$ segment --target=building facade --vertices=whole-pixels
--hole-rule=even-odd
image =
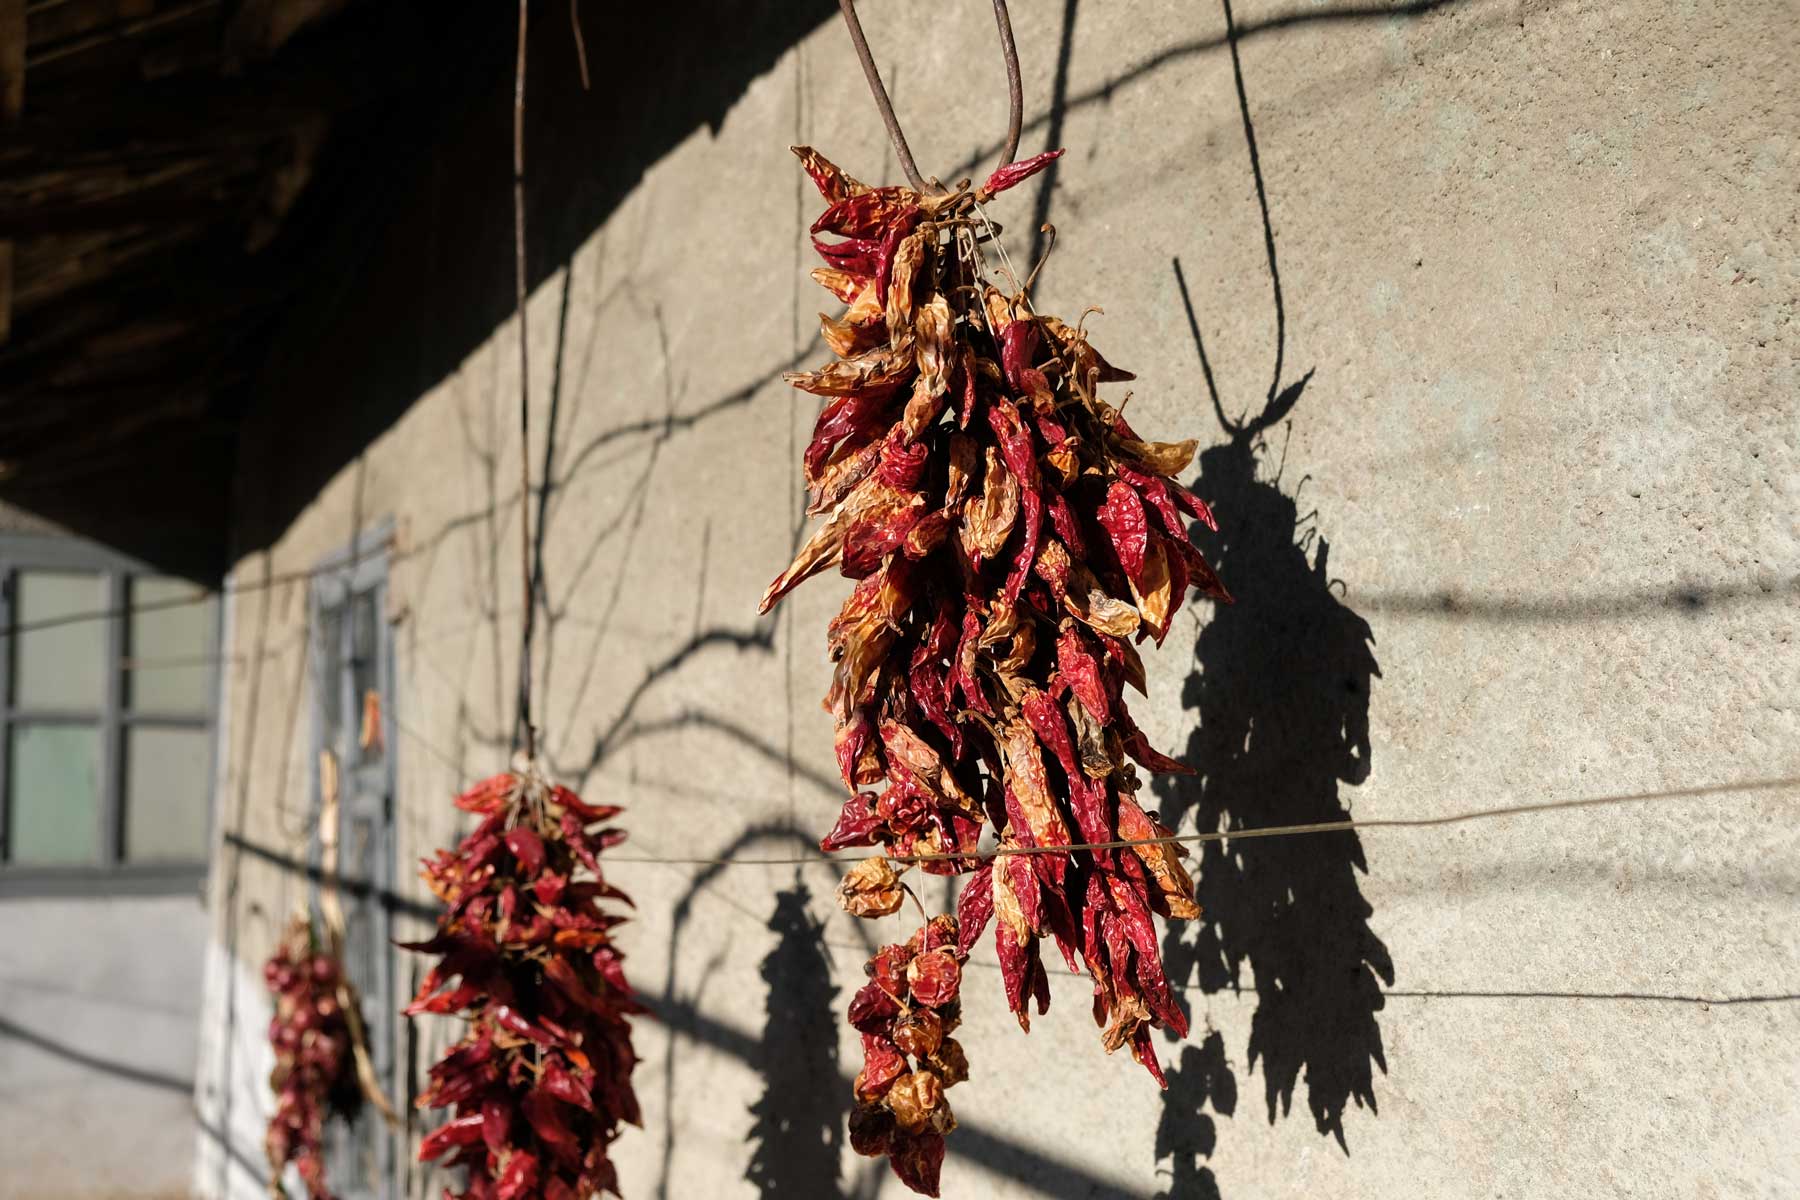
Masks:
[[[1059,231],[1037,288],[1043,310],[1079,314],[1106,355],[1138,373],[1132,421],[1152,436],[1200,438],[1196,487],[1221,513],[1213,554],[1238,604],[1199,614],[1148,661],[1145,728],[1201,771],[1192,786],[1158,785],[1164,816],[1185,829],[1394,817],[1785,777],[1796,773],[1793,144],[1776,121],[1774,7],[1642,6],[1477,4],[1369,17],[1267,6],[1068,5],[1015,10],[1028,86],[1026,147],[1069,146],[1056,173],[991,207],[1020,263],[1047,215]],[[1757,791],[1346,837],[1209,847],[1199,860],[1204,919],[1167,937],[1198,1032],[1171,1046],[1168,1092],[1098,1047],[1081,984],[1057,979],[1053,1010],[1024,1037],[1005,1014],[991,962],[977,956],[967,996],[972,1081],[960,1088],[945,1194],[1011,1196],[1694,1194],[1769,1196],[1800,1175],[1793,1079],[1800,1030],[1796,988],[1793,798]],[[863,178],[897,173],[840,28],[826,23],[783,49],[714,123],[657,148],[589,230],[562,230],[554,191],[531,210],[548,243],[529,306],[534,547],[543,574],[535,668],[547,764],[594,799],[622,803],[639,856],[802,858],[836,813],[822,633],[841,596],[812,584],[764,620],[754,606],[805,526],[796,466],[814,411],[779,375],[822,358],[804,231],[819,207],[785,147],[814,143]],[[399,200],[333,318],[282,346],[281,382],[245,435],[240,504],[289,489],[294,413],[334,385],[401,415],[274,520],[232,570],[237,589],[367,551],[369,650],[380,658],[392,793],[364,863],[384,934],[417,937],[431,912],[414,865],[460,829],[451,794],[509,761],[520,630],[517,328],[507,316],[509,207],[500,175],[474,186],[468,162],[505,154],[503,135],[444,143],[436,175]],[[870,943],[897,935],[834,912],[830,867],[619,864],[613,875],[639,902],[622,944],[655,1016],[638,1027],[646,1126],[618,1143],[627,1195],[873,1195],[898,1188],[838,1134],[857,1050],[839,1019]],[[230,1103],[233,1142],[253,1158],[259,963],[276,912],[302,899],[313,754],[346,705],[325,589],[360,586],[329,573],[234,596],[226,834],[215,883],[211,1008],[203,1105]],[[871,4],[866,18],[925,169],[951,178],[984,170],[1005,120],[990,20],[976,5],[931,12]],[[578,98],[562,44],[534,59],[539,169],[558,183]],[[427,1021],[393,1029],[397,1089],[413,1085],[451,1031]],[[371,994],[402,1003],[427,964],[399,953],[370,970]],[[366,1184],[422,1196],[438,1183],[394,1153]],[[445,344],[452,310],[484,303],[502,312],[479,338]],[[207,1192],[248,1196],[256,1180],[212,1151]],[[621,88],[600,101],[608,128],[656,119]],[[478,213],[448,232],[422,214]]]
[[[1800,358],[1796,327],[1794,27],[1779,3],[1139,4],[1014,4],[1026,90],[1025,149],[1069,148],[1058,167],[989,206],[1043,311],[1087,318],[1094,344],[1136,374],[1130,419],[1148,437],[1199,439],[1193,486],[1220,515],[1204,546],[1238,602],[1185,615],[1148,667],[1139,723],[1199,774],[1154,785],[1164,820],[1185,833],[1343,820],[1435,821],[1495,807],[1617,797],[1606,805],[1195,849],[1203,917],[1162,935],[1195,1032],[1160,1044],[1170,1087],[1100,1048],[1083,983],[1053,972],[1053,1008],[1024,1035],[1007,1014],[991,950],[977,951],[964,988],[971,1080],[957,1088],[944,1195],[1009,1197],[1782,1196],[1800,1179],[1799,660],[1793,645],[1800,560]],[[317,263],[258,366],[236,436],[204,921],[187,898],[132,902],[133,919],[181,934],[201,967],[191,1189],[218,1199],[265,1195],[269,1000],[259,972],[289,915],[320,900],[320,761],[341,767],[351,968],[371,1016],[376,1067],[408,1125],[334,1128],[334,1180],[344,1196],[435,1196],[448,1180],[411,1160],[432,1118],[409,1103],[455,1026],[396,1016],[430,963],[393,947],[429,930],[435,910],[416,865],[466,827],[450,798],[511,760],[521,639],[520,505],[529,508],[538,615],[533,666],[546,767],[592,801],[623,804],[630,838],[611,877],[637,901],[620,941],[650,1013],[635,1027],[644,1122],[616,1144],[625,1196],[900,1196],[884,1164],[855,1157],[841,1132],[860,1049],[841,1017],[872,947],[907,930],[843,916],[815,847],[843,800],[831,748],[824,629],[848,585],[818,580],[760,619],[756,602],[807,530],[799,464],[817,408],[780,376],[824,360],[806,229],[821,207],[786,147],[811,143],[863,179],[898,181],[892,154],[830,5],[763,8],[759,25],[705,3],[694,21],[632,13],[602,41],[589,21],[590,91],[559,19],[535,22],[528,118],[531,489],[519,488],[519,329],[512,315],[509,48],[429,119],[415,107],[365,131],[369,188],[319,234]],[[952,179],[986,172],[1006,126],[1004,83],[985,6],[868,4],[863,17],[924,171]]]
[[[0,1110],[12,1148],[0,1195],[173,1196],[187,1194],[197,1131],[193,1101],[207,923],[203,888],[209,845],[219,633],[216,594],[12,509],[4,511],[0,539],[0,677],[5,681],[4,732],[0,737]],[[97,1114],[110,1114],[110,1136],[96,1143],[91,1131]]]

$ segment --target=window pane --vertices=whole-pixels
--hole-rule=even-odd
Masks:
[[[352,650],[352,694],[359,733],[359,761],[366,763],[379,760],[382,754],[379,728],[369,729],[366,725],[380,716],[379,704],[371,706],[368,697],[379,689],[378,634],[376,599],[374,592],[364,592],[353,599]]]
[[[125,856],[129,862],[163,861],[196,862],[205,859],[209,771],[208,734],[204,729],[176,729],[136,726],[125,731]]]
[[[21,632],[15,640],[13,695],[18,706],[40,711],[98,712],[102,703],[108,623],[105,619],[87,619],[43,629]],[[17,577],[16,625],[22,629],[34,624],[106,610],[106,598],[102,577],[96,574],[21,570]]]
[[[97,727],[80,725],[19,724],[13,728],[10,742],[8,859],[15,863],[39,865],[97,864],[102,861],[98,759],[99,740]]]
[[[210,708],[215,597],[183,579],[140,577],[130,581],[129,655],[130,661],[128,704],[140,712],[203,714]]]
[[[385,970],[391,952],[378,927],[379,915],[373,898],[344,896],[345,926],[344,962],[348,976],[364,1000],[364,1010],[372,1016],[372,1053],[378,1073],[385,1079],[387,1054],[378,1032],[385,1027],[379,1014],[392,1005]],[[386,1134],[366,1108],[345,1130],[343,1192],[350,1195],[379,1196],[387,1191],[381,1184],[381,1148]],[[371,818],[346,811],[341,832],[340,869],[345,878],[379,884],[375,871],[379,848],[377,823]]]
[[[320,674],[317,683],[320,696],[324,746],[335,750],[339,746],[343,720],[341,691],[342,687],[343,653],[342,641],[344,614],[341,606],[323,609],[318,631]]]

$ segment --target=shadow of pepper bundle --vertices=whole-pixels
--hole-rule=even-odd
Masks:
[[[857,1152],[870,1157],[887,1155],[897,1176],[913,1191],[935,1198],[945,1150],[944,1136],[957,1126],[944,1091],[968,1078],[967,1060],[959,1043],[950,1034],[960,1023],[961,968],[968,955],[958,947],[958,925],[955,917],[938,915],[904,942],[882,947],[864,966],[871,980],[854,995],[849,1012],[850,1023],[861,1033],[865,1062],[854,1083],[855,1108],[849,1120],[850,1141]]]
[[[332,1200],[325,1182],[322,1143],[324,1126],[329,1114],[353,1115],[361,1105],[361,1095],[352,1063],[352,1038],[339,993],[342,965],[323,949],[308,917],[298,917],[291,923],[280,945],[264,968],[264,979],[275,999],[275,1011],[267,1032],[277,1060],[269,1081],[277,1102],[265,1135],[265,1151],[271,1170],[271,1195],[285,1197],[280,1179],[288,1163],[294,1164],[311,1200]]]
[[[1081,328],[1033,312],[1023,292],[1004,293],[991,282],[981,247],[993,234],[979,203],[1040,171],[1060,150],[997,170],[981,187],[931,195],[858,183],[809,148],[795,149],[829,207],[811,227],[824,266],[812,275],[849,307],[821,327],[838,360],[788,382],[826,399],[803,459],[812,514],[828,517],[762,599],[765,612],[798,583],[833,566],[858,583],[828,630],[835,675],[824,705],[836,721],[836,756],[851,797],[821,847],[879,846],[896,855],[948,855],[924,865],[931,873],[975,873],[958,902],[964,952],[997,915],[995,940],[1009,1006],[1028,1031],[1030,1000],[1044,1012],[1050,995],[1039,943],[1051,937],[1073,971],[1086,964],[1107,1051],[1124,1046],[1161,1081],[1149,1030],[1186,1027],[1162,968],[1152,915],[1195,917],[1192,883],[1169,844],[1111,851],[1060,851],[1058,846],[1160,837],[1169,832],[1138,804],[1135,763],[1155,772],[1186,770],[1148,745],[1122,698],[1125,684],[1145,689],[1137,642],[1163,639],[1190,586],[1219,601],[1230,598],[1188,536],[1184,514],[1211,525],[1210,510],[1171,478],[1189,465],[1195,444],[1146,442],[1096,390],[1100,383],[1131,379],[1090,347]],[[895,911],[900,892],[885,861],[868,879],[847,881],[846,906],[863,916]],[[984,862],[975,855],[985,826],[998,837],[998,856]]]
[[[465,1200],[585,1200],[599,1191],[618,1193],[617,1176],[607,1151],[621,1123],[642,1124],[630,1077],[635,1061],[627,1016],[643,1011],[635,1001],[609,930],[626,918],[602,911],[600,900],[630,901],[606,881],[597,855],[626,836],[620,829],[591,829],[621,811],[613,806],[588,806],[573,793],[530,772],[498,775],[472,787],[455,803],[483,820],[457,847],[426,863],[422,876],[447,907],[435,938],[406,948],[444,956],[427,975],[406,1014],[461,1014],[469,1021],[465,1035],[430,1071],[430,1086],[418,1106],[454,1109],[455,1116],[422,1139],[418,1159],[468,1168]]]

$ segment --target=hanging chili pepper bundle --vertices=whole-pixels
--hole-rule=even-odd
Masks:
[[[307,916],[295,917],[264,969],[264,979],[274,998],[275,1011],[267,1033],[277,1061],[269,1080],[277,1102],[265,1136],[265,1151],[271,1170],[270,1194],[278,1198],[286,1196],[280,1180],[288,1164],[294,1164],[311,1200],[332,1200],[325,1182],[322,1152],[323,1129],[329,1114],[354,1115],[362,1101],[352,1062],[352,1037],[340,996],[341,964],[326,951]]]
[[[1028,1031],[1031,1001],[1046,1010],[1050,991],[1039,944],[1050,937],[1072,971],[1086,965],[1107,1051],[1124,1046],[1161,1082],[1150,1029],[1187,1029],[1163,971],[1152,915],[1196,917],[1192,884],[1170,844],[1111,851],[1058,851],[1058,846],[1160,837],[1169,832],[1137,802],[1137,770],[1186,770],[1150,747],[1126,707],[1124,685],[1145,689],[1137,642],[1161,643],[1190,587],[1217,601],[1230,598],[1187,534],[1186,516],[1212,525],[1209,508],[1173,479],[1189,464],[1196,444],[1146,442],[1096,387],[1129,378],[1092,348],[1081,328],[1032,311],[1026,294],[994,285],[981,249],[994,233],[979,205],[1044,168],[1061,150],[999,169],[981,186],[934,195],[858,183],[808,147],[795,150],[828,205],[811,229],[825,263],[812,276],[848,306],[841,317],[821,316],[824,337],[839,359],[788,382],[826,399],[803,462],[813,513],[827,518],[763,597],[765,612],[802,581],[834,566],[857,584],[827,634],[835,670],[825,705],[835,718],[837,759],[851,797],[821,847],[879,846],[893,855],[945,854],[925,871],[974,874],[959,899],[959,950],[966,953],[992,918],[1008,1004]],[[846,881],[846,908],[878,916],[898,907],[898,878],[885,860]],[[993,827],[1000,854],[984,863],[975,854],[984,825]]]
[[[465,1200],[584,1200],[598,1192],[618,1192],[617,1174],[607,1151],[622,1122],[642,1124],[630,1077],[635,1062],[628,1017],[643,1011],[634,998],[609,931],[626,918],[602,910],[600,900],[631,901],[606,881],[598,856],[626,836],[620,829],[594,827],[619,813],[617,806],[589,806],[567,788],[550,785],[534,770],[491,777],[458,798],[456,804],[482,821],[458,846],[425,863],[423,877],[446,906],[436,938],[407,948],[444,956],[427,975],[406,1014],[460,1014],[469,1022],[464,1036],[430,1071],[431,1083],[418,1106],[454,1109],[454,1116],[422,1139],[418,1159],[468,1168]]]
[[[849,1122],[851,1144],[861,1155],[887,1156],[897,1176],[913,1191],[936,1197],[945,1147],[944,1138],[957,1124],[944,1093],[950,1086],[968,1079],[967,1062],[960,1044],[950,1034],[960,1023],[961,968],[968,956],[959,948],[957,918],[938,915],[904,942],[882,947],[864,966],[871,981],[856,993],[850,1008],[850,1023],[861,1033],[865,1062],[854,1084],[856,1105]]]

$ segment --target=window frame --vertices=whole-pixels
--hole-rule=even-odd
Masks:
[[[312,830],[307,851],[312,877],[308,906],[320,917],[322,850],[318,829],[323,787],[318,772],[322,751],[330,750],[337,759],[340,782],[340,856],[345,852],[352,809],[373,794],[381,801],[378,816],[381,838],[372,871],[365,877],[345,875],[366,890],[364,899],[340,894],[341,904],[367,903],[372,924],[370,945],[382,948],[377,981],[351,979],[357,987],[375,1070],[391,1101],[404,1076],[399,1037],[399,963],[395,945],[395,914],[389,901],[398,868],[398,762],[394,721],[396,673],[394,630],[389,619],[393,519],[385,518],[315,563],[307,604],[312,756]],[[327,1182],[343,1200],[373,1200],[382,1195],[402,1195],[401,1180],[408,1160],[400,1139],[366,1103],[357,1120],[368,1124],[354,1134],[338,1116],[327,1120]],[[370,596],[374,607],[372,666],[381,704],[382,757],[376,763],[365,762],[352,754],[362,722],[362,697],[353,694],[355,613],[359,597]],[[361,1132],[371,1134],[381,1188],[371,1191],[362,1179],[344,1176],[352,1168],[342,1153]],[[335,743],[328,737],[324,695],[327,687],[336,695],[339,735]],[[325,645],[326,613],[338,613],[339,655]]]
[[[128,667],[125,663],[131,581],[138,577],[168,578],[168,572],[77,536],[0,532],[0,895],[57,896],[102,894],[112,896],[179,894],[201,890],[208,874],[219,729],[223,604],[216,601],[206,635],[209,654],[205,709],[193,716],[131,712],[126,698]],[[85,864],[23,864],[7,861],[4,842],[10,828],[12,728],[28,723],[93,725],[98,731],[102,862]],[[103,583],[103,629],[105,670],[100,705],[95,711],[35,711],[15,706],[13,673],[16,582],[20,571],[62,571],[97,574]],[[208,741],[203,796],[205,837],[194,860],[134,864],[125,858],[125,734],[133,727],[204,729]],[[209,587],[207,593],[222,602],[221,589]]]

